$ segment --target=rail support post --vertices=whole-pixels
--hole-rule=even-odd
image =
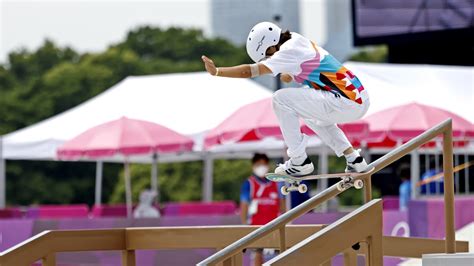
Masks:
[[[238,253],[229,258],[224,261],[221,265],[226,266],[238,266],[243,265],[243,257],[241,253]]]
[[[363,180],[364,182],[364,202],[367,203],[372,200],[372,188],[371,179],[372,175],[368,176]]]
[[[133,266],[137,265],[134,263],[136,262],[135,257],[135,251],[133,250],[123,250],[122,253],[122,266]]]
[[[286,235],[285,226],[284,226],[279,229],[280,251],[280,253],[284,252],[286,249]]]
[[[444,190],[445,212],[445,221],[446,243],[445,245],[446,253],[455,253],[456,248],[455,245],[455,238],[454,215],[454,193],[453,170],[453,155],[452,132],[452,121],[448,127],[443,133],[443,159],[444,181]]]

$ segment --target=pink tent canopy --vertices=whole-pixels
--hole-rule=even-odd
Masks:
[[[464,140],[474,137],[474,124],[463,118],[446,110],[430,106],[417,103],[411,103],[386,109],[368,116],[363,120],[369,123],[370,132],[366,140],[370,147],[390,147],[395,145],[400,142],[405,142],[411,139],[439,123],[447,119],[451,118],[453,122],[453,137],[458,140]],[[462,142],[457,141],[457,145]]]
[[[84,132],[73,139],[65,143],[58,149],[57,154],[60,159],[70,159],[83,157],[96,158],[111,156],[116,154],[129,155],[155,153],[162,153],[188,151],[192,150],[193,144],[193,140],[161,125],[141,120],[131,119],[124,117],[120,119],[108,122],[92,128]]]
[[[57,154],[60,159],[76,159],[84,157],[97,159],[103,157],[113,156],[117,154],[128,156],[142,154],[150,154],[189,151],[193,149],[193,140],[161,125],[141,120],[131,119],[122,116],[122,118],[99,125],[88,130],[69,141],[65,143],[57,150]],[[127,212],[127,216],[131,218],[132,210],[132,202],[129,164],[125,158],[125,172],[124,176],[125,180]],[[152,190],[157,191],[158,187],[157,172],[157,163],[156,156],[153,156],[153,162],[151,178],[151,184]],[[96,193],[100,189],[96,189]]]
[[[218,144],[260,140],[266,137],[272,137],[281,138],[282,136],[278,121],[273,111],[271,98],[267,98],[244,106],[239,109],[215,128],[208,133],[205,139],[205,148],[209,148]],[[361,138],[368,134],[368,124],[365,122],[355,122],[353,123],[339,125],[346,134],[350,140],[356,140]],[[301,122],[301,131],[309,135],[314,135],[314,132]]]

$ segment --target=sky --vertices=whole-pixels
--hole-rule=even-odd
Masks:
[[[8,52],[22,48],[37,49],[47,37],[61,46],[69,46],[80,52],[96,52],[104,50],[108,45],[121,41],[129,30],[144,25],[166,27],[173,26],[201,28],[207,36],[212,36],[210,6],[211,0],[140,0],[136,1],[128,0],[123,1],[101,0],[0,0],[0,63],[5,63]],[[300,30],[304,35],[315,40],[321,44],[327,40],[325,24],[335,24],[327,21],[325,2],[330,1],[344,6],[348,5],[349,0],[300,0]],[[342,28],[349,29],[343,23]],[[337,44],[342,43],[338,39]]]
[[[0,0],[0,62],[5,62],[6,56],[10,51],[24,47],[31,49],[37,48],[47,37],[62,46],[70,46],[81,52],[88,51],[101,51],[110,44],[118,42],[125,38],[126,32],[141,25],[149,25],[165,27],[174,26],[201,28],[206,34],[210,34],[210,9],[207,4],[208,0],[162,0],[120,1],[102,0],[98,1],[82,0],[41,1],[37,0]]]

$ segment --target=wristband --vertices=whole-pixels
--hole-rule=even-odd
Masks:
[[[250,64],[251,76],[252,78],[255,77],[259,76],[259,69],[258,64],[254,63],[256,64]]]
[[[218,76],[219,74],[219,68],[216,68],[216,71],[215,76]]]

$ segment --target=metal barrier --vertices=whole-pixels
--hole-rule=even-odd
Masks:
[[[331,258],[354,244],[362,240],[367,244],[367,257],[368,265],[383,265],[383,254],[382,250],[383,246],[382,227],[382,201],[379,199],[375,199],[366,204],[318,232],[307,238],[281,254],[264,264],[265,266],[276,265],[318,265],[327,263],[329,266]]]
[[[396,148],[370,164],[367,169],[374,168],[375,170],[367,176],[365,174],[355,179],[363,179],[365,183],[365,202],[369,202],[372,198],[371,175],[377,172],[439,135],[443,133],[443,166],[445,174],[445,180],[444,184],[446,236],[445,245],[445,253],[455,253],[454,203],[453,164],[452,125],[451,119],[448,119],[404,144]],[[276,230],[279,230],[281,239],[285,239],[285,225],[310,210],[315,208],[320,204],[336,196],[343,191],[337,191],[337,184],[336,184],[316,195],[302,204],[283,214],[270,222],[264,226],[242,238],[197,264],[198,265],[214,265],[218,263],[223,262],[228,258],[238,253],[253,242]],[[283,252],[286,250],[283,240],[279,250]]]
[[[135,265],[135,250],[144,249],[183,249],[202,248],[221,249],[234,241],[259,228],[259,226],[194,226],[190,227],[169,227],[147,228],[130,228],[87,230],[56,230],[43,232],[5,251],[0,254],[0,266],[13,266],[30,265],[41,259],[43,265],[55,265],[56,259],[56,253],[63,252],[86,251],[98,251],[117,250],[122,251],[122,265],[127,266]],[[301,240],[322,229],[324,225],[290,225],[285,228],[290,234],[286,241],[286,246],[292,246]],[[280,243],[278,234],[271,234],[254,243],[253,247],[278,248]]]
[[[39,260],[46,266],[56,265],[56,254],[62,252],[89,251],[104,251],[111,250],[122,251],[122,266],[135,266],[135,250],[160,250],[206,248],[219,250],[260,227],[261,226],[206,226],[172,227],[132,228],[85,230],[56,230],[43,232],[5,251],[0,254],[0,266],[17,266],[30,265]],[[383,237],[383,243],[384,255],[402,257],[420,258],[427,250],[438,253],[444,251],[444,240],[424,239],[408,239],[401,237]],[[327,226],[321,225],[288,225],[285,230],[288,235],[285,238],[285,246],[291,247]],[[281,244],[279,232],[275,231],[251,244],[248,248],[271,248],[278,249]],[[457,251],[468,252],[468,243],[464,241],[457,241]],[[241,264],[242,255],[241,253],[231,259],[234,264]],[[350,249],[344,252],[345,256],[350,258],[357,254]],[[365,252],[366,247],[362,246],[360,252]]]

